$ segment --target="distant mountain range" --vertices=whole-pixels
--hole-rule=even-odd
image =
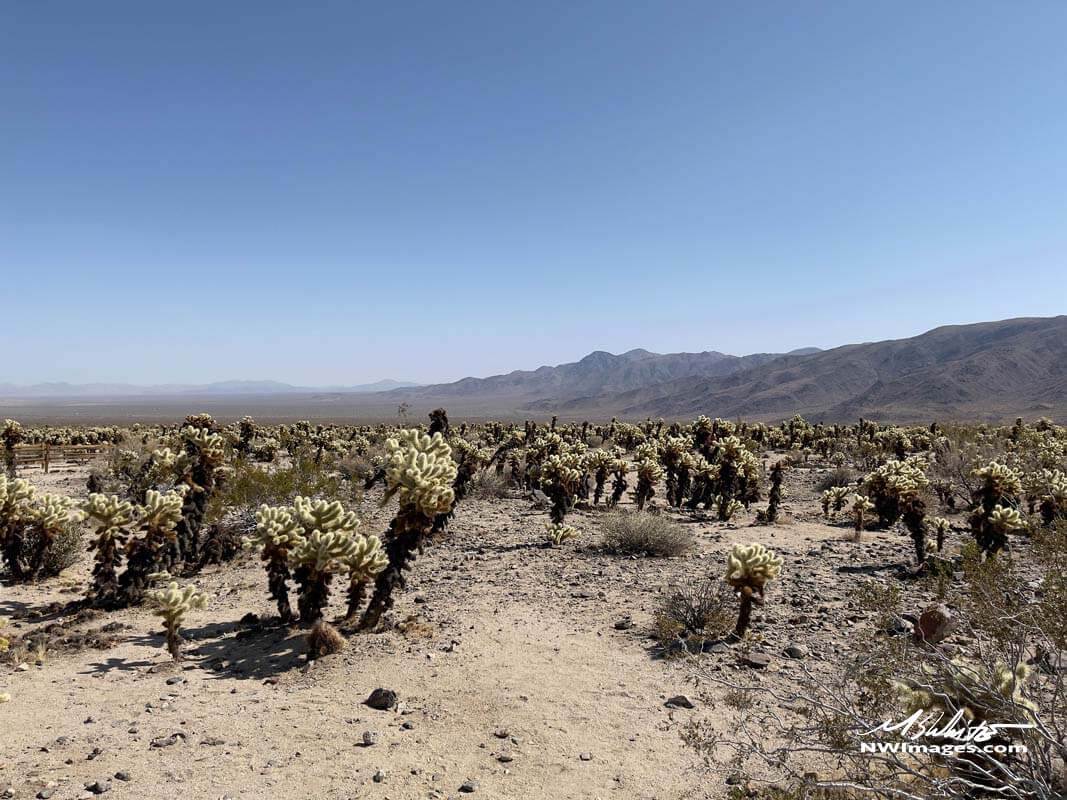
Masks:
[[[245,395],[300,394],[328,392],[345,393],[370,393],[419,386],[414,382],[385,379],[373,383],[347,386],[321,387],[301,387],[270,380],[256,381],[228,381],[199,385],[162,385],[142,386],[130,384],[114,384],[96,383],[90,384],[46,383],[24,386],[9,384],[0,384],[0,397],[34,398],[125,397],[222,396]]]
[[[602,351],[595,351],[576,362],[482,378],[468,377],[452,383],[423,386],[401,392],[414,397],[496,399],[513,401],[524,407],[561,405],[594,397],[606,398],[686,378],[719,378],[766,364],[780,358],[783,354],[760,353],[740,357],[717,352],[657,354],[639,348],[617,355]],[[803,348],[788,355],[807,355],[819,352],[818,348]]]
[[[247,413],[265,421],[303,418],[340,421],[395,420],[402,403],[408,419],[423,419],[431,408],[443,405],[455,419],[545,417],[554,413],[565,419],[691,418],[702,413],[712,417],[778,420],[799,413],[812,420],[843,421],[864,417],[889,421],[988,420],[1048,416],[1060,422],[1067,418],[1067,315],[940,327],[913,338],[847,345],[823,351],[816,348],[739,356],[716,352],[658,354],[639,349],[616,355],[598,350],[573,363],[425,386],[388,381],[356,386],[308,388],[267,381],[233,381],[202,386],[46,385],[18,388],[0,385],[0,410],[15,418],[63,421],[141,419],[162,421],[190,411],[208,411],[226,419]]]
[[[643,417],[686,418],[701,414],[726,418],[778,419],[799,413],[813,419],[854,420],[859,416],[904,421],[939,419],[1004,419],[1017,415],[1067,417],[1067,315],[940,327],[913,338],[844,346],[824,351],[808,348],[783,354],[761,354],[739,357],[713,352],[659,355],[638,349],[617,356],[597,351],[572,364],[392,392],[394,396],[420,401],[420,406],[493,408],[519,415],[558,414],[566,418]]]

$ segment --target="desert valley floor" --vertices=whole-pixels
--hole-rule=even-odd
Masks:
[[[707,675],[735,676],[742,683],[774,685],[796,669],[829,670],[845,656],[853,630],[872,625],[871,613],[859,609],[849,594],[866,580],[897,581],[895,571],[909,559],[910,541],[898,532],[870,532],[854,544],[848,524],[823,521],[813,485],[823,470],[798,466],[787,473],[780,525],[754,525],[747,511],[728,523],[668,511],[696,534],[697,546],[682,558],[643,558],[612,555],[599,548],[598,511],[575,512],[568,518],[582,533],[558,548],[543,547],[544,510],[516,491],[509,499],[463,502],[448,534],[422,554],[393,613],[397,627],[385,633],[354,635],[343,652],[308,663],[301,629],[275,626],[261,566],[252,556],[209,568],[194,580],[213,598],[208,610],[194,611],[185,624],[186,658],[179,668],[168,659],[157,618],[144,609],[64,615],[63,606],[82,595],[90,559],[37,586],[4,586],[0,612],[12,620],[10,631],[24,638],[50,626],[55,644],[41,659],[2,669],[0,686],[12,699],[0,708],[3,719],[0,789],[5,797],[85,798],[104,790],[114,798],[363,797],[613,798],[699,798],[725,795],[728,775],[706,771],[680,734],[689,720],[729,724],[722,689],[703,679]],[[722,574],[726,553],[734,542],[763,542],[785,557],[788,566],[753,619],[759,657],[724,646],[701,655],[666,658],[650,632],[656,607],[670,587],[693,576]],[[86,469],[71,468],[49,474],[25,473],[39,487],[84,498]],[[361,508],[369,532],[387,523],[376,489],[366,495]],[[375,711],[362,702],[377,688],[392,689],[400,699],[395,710]],[[912,583],[908,599],[917,611],[933,598],[926,588]],[[666,703],[685,694],[695,708]],[[342,614],[341,598],[335,598],[331,613]]]

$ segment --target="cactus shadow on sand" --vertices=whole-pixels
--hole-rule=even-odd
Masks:
[[[198,664],[211,673],[213,678],[260,679],[270,678],[305,664],[307,630],[275,622],[267,622],[250,625],[232,622],[183,629],[182,634],[186,640],[183,651],[185,661]],[[163,646],[164,636],[160,633],[153,636],[153,643]]]

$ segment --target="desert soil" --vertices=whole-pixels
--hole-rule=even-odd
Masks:
[[[214,598],[186,621],[186,661],[175,667],[164,649],[158,619],[144,608],[73,618],[56,609],[82,595],[90,558],[41,585],[0,587],[0,613],[13,620],[8,630],[21,638],[60,622],[70,634],[87,634],[91,646],[56,645],[40,658],[0,667],[0,690],[12,696],[0,709],[0,794],[6,797],[89,798],[101,789],[113,798],[445,798],[718,798],[729,790],[722,775],[709,775],[679,733],[689,720],[703,719],[722,729],[731,716],[719,688],[699,679],[710,672],[773,685],[804,665],[828,667],[844,658],[852,629],[873,623],[848,594],[869,576],[889,581],[893,564],[908,562],[911,541],[897,532],[867,533],[861,543],[849,542],[847,527],[823,523],[814,498],[815,470],[788,471],[783,525],[754,526],[751,512],[727,524],[677,515],[697,537],[696,549],[680,559],[635,558],[608,554],[599,549],[598,512],[578,512],[568,519],[583,533],[556,550],[542,547],[545,512],[526,499],[466,500],[458,509],[449,534],[422,554],[394,611],[397,630],[352,636],[344,652],[308,663],[301,630],[268,625],[272,611],[262,567],[251,557],[208,569],[193,580]],[[767,605],[753,616],[758,650],[771,657],[766,668],[747,666],[730,650],[689,658],[664,658],[650,634],[655,610],[668,588],[690,578],[722,572],[732,543],[760,541],[786,557],[785,574],[769,588]],[[85,470],[24,475],[42,488],[84,497]],[[363,503],[367,531],[383,530],[389,515],[372,492]],[[400,704],[392,711],[375,711],[362,703],[378,687],[395,690]],[[696,708],[668,708],[664,701],[683,693]],[[335,588],[331,614],[343,614],[343,592]],[[931,599],[911,588],[916,608]],[[784,655],[790,644],[801,648],[799,660]]]

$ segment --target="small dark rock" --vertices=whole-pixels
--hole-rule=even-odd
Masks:
[[[390,689],[376,688],[364,702],[369,707],[376,710],[386,711],[395,708],[398,702],[398,697],[396,692]]]
[[[156,748],[170,747],[176,744],[185,738],[183,733],[178,732],[164,737],[157,737],[151,741],[151,747]]]
[[[667,700],[664,705],[669,708],[681,708],[692,709],[696,707],[692,700],[685,695],[679,695],[671,697]]]
[[[474,793],[477,788],[477,782],[472,780],[468,780],[459,787],[459,791],[463,793]]]

